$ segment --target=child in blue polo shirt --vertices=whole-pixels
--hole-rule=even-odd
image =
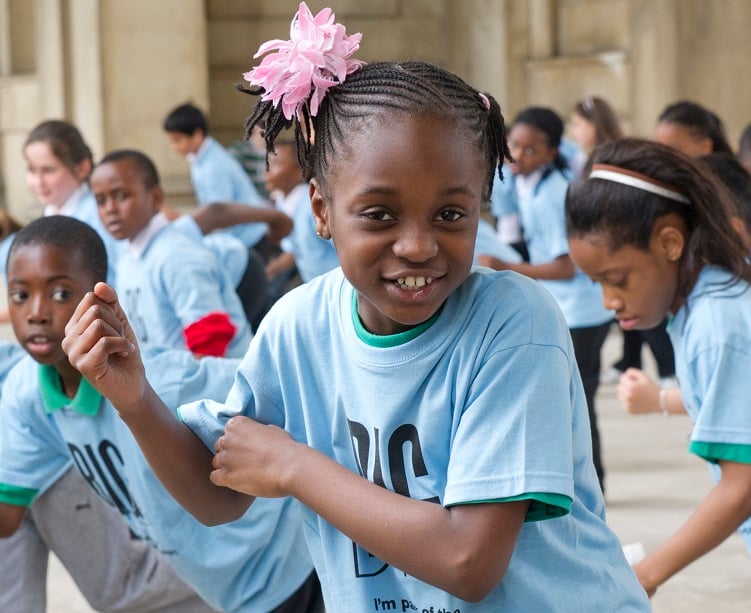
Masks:
[[[65,217],[48,217],[31,223],[17,235],[8,258],[10,309],[14,332],[29,356],[16,365],[6,380],[6,392],[0,402],[0,526],[4,535],[17,529],[23,509],[73,463],[95,493],[118,511],[134,533],[168,558],[177,573],[214,607],[224,611],[273,611],[293,599],[315,597],[315,580],[303,540],[298,504],[290,498],[269,500],[231,524],[208,529],[187,513],[164,489],[142,455],[129,430],[113,408],[68,361],[61,348],[65,325],[76,305],[98,278],[104,278],[106,259],[100,238],[84,223]],[[198,361],[187,351],[151,348],[144,351],[144,363],[162,395],[173,408],[187,400],[208,395],[220,400],[231,385],[237,362],[207,357]],[[95,549],[98,535],[83,531],[79,539]]]
[[[247,348],[251,335],[250,327],[232,281],[213,253],[199,242],[172,226],[160,209],[164,198],[157,171],[152,161],[141,152],[133,150],[117,150],[106,155],[92,173],[91,184],[103,224],[115,238],[126,241],[117,269],[118,280],[117,287],[125,301],[127,309],[142,342],[166,347],[186,348],[198,355],[241,357]]]
[[[202,206],[215,202],[234,202],[252,206],[266,206],[267,202],[260,196],[253,183],[237,159],[209,134],[208,122],[203,112],[194,105],[187,103],[172,109],[164,119],[163,126],[173,150],[190,162],[190,176],[198,205]],[[262,246],[268,227],[262,223],[247,223],[226,230],[238,237],[249,247],[256,247],[262,251],[266,248]]]

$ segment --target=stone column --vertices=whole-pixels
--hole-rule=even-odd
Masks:
[[[176,105],[189,101],[204,109],[208,103],[207,29],[204,0],[85,0],[99,3],[100,18],[101,80],[103,152],[122,147],[141,149],[152,158],[160,172],[168,196],[191,199],[188,163],[170,150],[162,125],[165,115]],[[82,115],[87,103],[81,100],[79,105]]]
[[[633,0],[631,9],[632,55],[632,133],[637,136],[652,137],[657,115],[667,104],[677,99],[679,92],[678,17],[676,0],[662,0],[658,3],[651,0]]]

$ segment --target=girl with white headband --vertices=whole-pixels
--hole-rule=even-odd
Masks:
[[[311,180],[312,213],[319,239],[334,241],[341,266],[285,294],[264,318],[225,403],[205,401],[180,407],[181,424],[171,418],[146,382],[133,337],[112,290],[103,284],[81,302],[69,325],[65,345],[71,360],[117,407],[172,494],[205,522],[224,522],[243,512],[255,497],[295,496],[305,507],[306,538],[321,581],[327,612],[428,611],[492,612],[647,611],[650,606],[604,517],[604,505],[593,466],[586,404],[567,327],[551,297],[536,283],[516,273],[471,270],[478,222],[499,165],[508,154],[503,118],[497,102],[446,70],[421,62],[367,64],[348,58],[359,46],[360,34],[348,36],[327,8],[313,16],[303,2],[292,24],[292,41],[272,41],[259,49],[265,60],[248,74],[249,93],[260,95],[245,128],[264,122],[267,147],[271,152],[280,130],[295,126],[300,161]]]
[[[602,285],[605,307],[614,310],[622,329],[650,329],[669,316],[668,330],[675,349],[677,371],[684,408],[664,391],[660,395],[659,409],[665,414],[687,411],[694,424],[689,450],[708,461],[716,483],[678,531],[633,568],[649,595],[677,572],[723,542],[732,533],[739,529],[751,550],[751,412],[749,406],[751,379],[747,374],[751,356],[751,273],[747,261],[747,248],[730,221],[735,212],[731,196],[707,168],[665,146],[640,139],[626,139],[601,146],[594,152],[591,172],[585,180],[569,188],[566,204],[567,224],[571,257],[586,274]]]

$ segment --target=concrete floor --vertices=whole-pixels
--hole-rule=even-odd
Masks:
[[[687,440],[691,425],[687,417],[654,415],[636,417],[625,414],[619,407],[614,386],[601,387],[598,399],[598,410],[606,468],[608,521],[624,543],[642,542],[648,552],[674,531],[687,517],[712,484],[704,463],[687,452]],[[735,534],[729,540],[665,584],[652,599],[654,613],[736,613],[747,612],[751,606],[751,559],[741,538]],[[53,560],[50,568],[48,589],[49,611],[55,613],[83,613],[91,611],[57,561]],[[604,352],[605,366],[613,362],[619,350],[620,333],[613,331],[607,341]]]

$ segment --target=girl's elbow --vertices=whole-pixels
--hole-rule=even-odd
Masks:
[[[450,580],[451,584],[444,589],[456,597],[469,602],[475,603],[480,602],[486,598],[500,583],[504,578],[509,563],[497,563],[489,565],[485,564],[481,566],[470,561],[455,568]]]
[[[207,526],[212,527],[233,522],[243,517],[248,510],[253,499],[244,496],[244,499],[236,501],[231,504],[213,505],[208,508],[196,509],[190,512],[199,522]]]
[[[9,538],[14,535],[18,528],[19,527],[9,527],[4,524],[0,524],[0,539]]]
[[[479,580],[475,577],[471,577],[453,581],[451,587],[446,589],[447,592],[462,600],[473,603],[478,603],[485,599],[499,584],[504,577],[496,577],[490,580]]]

